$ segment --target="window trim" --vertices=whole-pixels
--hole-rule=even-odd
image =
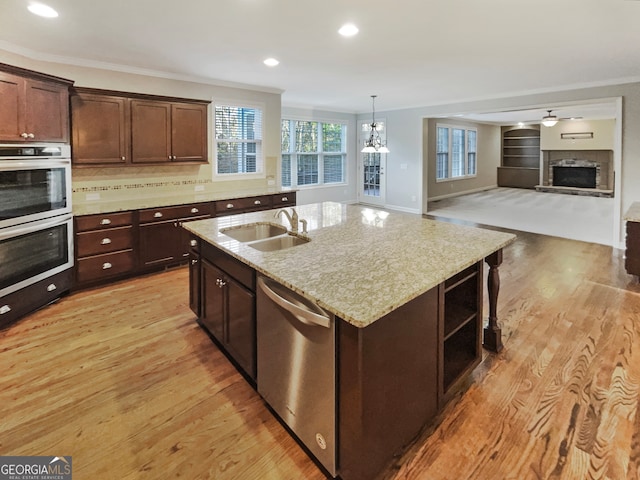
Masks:
[[[476,178],[478,169],[478,129],[474,127],[450,123],[436,123],[435,138],[435,182],[438,183],[462,180]],[[464,161],[464,175],[452,177],[453,164],[452,160],[453,144],[452,129],[464,130],[465,134],[463,144],[464,149],[463,153]],[[448,137],[448,160],[447,176],[443,178],[438,178],[438,158],[438,128],[445,128],[449,130]],[[468,140],[468,134],[469,130],[475,132],[475,173],[469,175],[469,161]]]
[[[211,138],[212,163],[212,181],[232,181],[258,179],[262,179],[266,178],[265,130],[265,104],[261,102],[254,102],[243,100],[224,98],[212,99],[211,118],[211,125],[213,126]],[[216,119],[216,106],[227,106],[251,109],[260,110],[262,117],[260,147],[260,159],[256,154],[256,172],[236,173],[218,173],[218,141],[216,137],[215,121]]]
[[[348,185],[348,180],[349,172],[348,168],[349,162],[349,156],[348,152],[349,146],[349,121],[342,119],[316,118],[294,115],[290,116],[282,117],[280,121],[280,148],[281,152],[280,159],[278,166],[278,176],[280,185],[286,188],[290,188],[300,190],[338,187]],[[326,152],[322,151],[312,152],[298,152],[292,151],[286,152],[282,151],[282,121],[297,122],[314,122],[318,124],[318,130],[322,129],[321,124],[337,124],[342,125],[344,131],[343,142],[343,146],[344,150],[340,152]],[[291,174],[291,186],[286,186],[282,185],[282,156],[285,155],[295,156],[297,163],[297,155],[305,153],[318,156],[317,164],[318,166],[318,183],[297,185],[297,175]],[[324,183],[324,175],[323,160],[325,155],[342,155],[344,159],[343,168],[343,182]],[[319,139],[318,147],[322,146],[322,138]],[[291,171],[294,172],[293,158],[291,158],[292,166]]]

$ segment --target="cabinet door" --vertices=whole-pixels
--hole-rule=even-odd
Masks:
[[[5,141],[22,141],[21,133],[24,133],[24,104],[23,100],[24,84],[25,80],[21,77],[3,72],[0,72],[0,140]]]
[[[172,161],[178,161],[207,162],[207,106],[198,104],[187,104],[173,103],[171,107],[172,141]]]
[[[181,249],[181,228],[177,227],[175,220],[171,221],[140,225],[139,230],[139,235],[140,247],[139,251],[140,257],[140,266],[144,267],[178,261],[182,258]]]
[[[131,100],[132,163],[158,163],[171,161],[171,103],[137,100]]]
[[[256,369],[255,364],[256,348],[255,295],[230,278],[226,278],[226,287],[228,296],[227,303],[228,307],[225,340],[225,346],[236,361],[252,379],[256,379]]]
[[[27,80],[25,89],[26,99],[26,130],[31,140],[69,143],[69,93],[68,86],[30,80]]]
[[[128,102],[126,98],[105,95],[85,94],[80,94],[71,96],[72,122],[73,164],[125,164],[129,156],[129,121]]]
[[[225,289],[220,283],[224,278],[223,272],[208,262],[203,260],[201,264],[202,272],[202,303],[201,322],[210,333],[219,341],[223,344],[224,336]]]
[[[191,251],[189,254],[189,302],[190,308],[199,318],[201,313],[200,279],[201,277],[200,256],[195,252]]]

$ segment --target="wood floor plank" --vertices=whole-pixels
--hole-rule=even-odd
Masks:
[[[0,455],[73,455],[75,479],[117,478],[130,480],[175,478],[229,480],[326,478],[197,324],[188,306],[188,270],[180,268],[73,294],[0,331]],[[506,347],[499,355],[485,353],[466,388],[457,393],[433,425],[428,426],[380,478],[385,480],[640,479],[640,285],[624,272],[622,252],[605,246],[518,232],[518,240],[504,251],[498,314]]]

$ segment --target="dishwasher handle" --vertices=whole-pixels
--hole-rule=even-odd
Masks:
[[[282,308],[290,313],[301,322],[307,325],[330,328],[331,324],[331,320],[329,316],[316,313],[304,307],[293,303],[280,295],[268,286],[266,281],[261,278],[258,281],[258,286],[272,301]]]

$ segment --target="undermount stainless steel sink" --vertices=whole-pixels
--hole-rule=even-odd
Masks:
[[[274,237],[278,235],[284,235],[288,230],[282,226],[264,222],[224,228],[219,232],[241,242],[249,242]]]
[[[264,252],[268,252],[280,250],[303,244],[308,243],[311,239],[295,235],[288,234],[250,243],[247,245],[253,248]]]

